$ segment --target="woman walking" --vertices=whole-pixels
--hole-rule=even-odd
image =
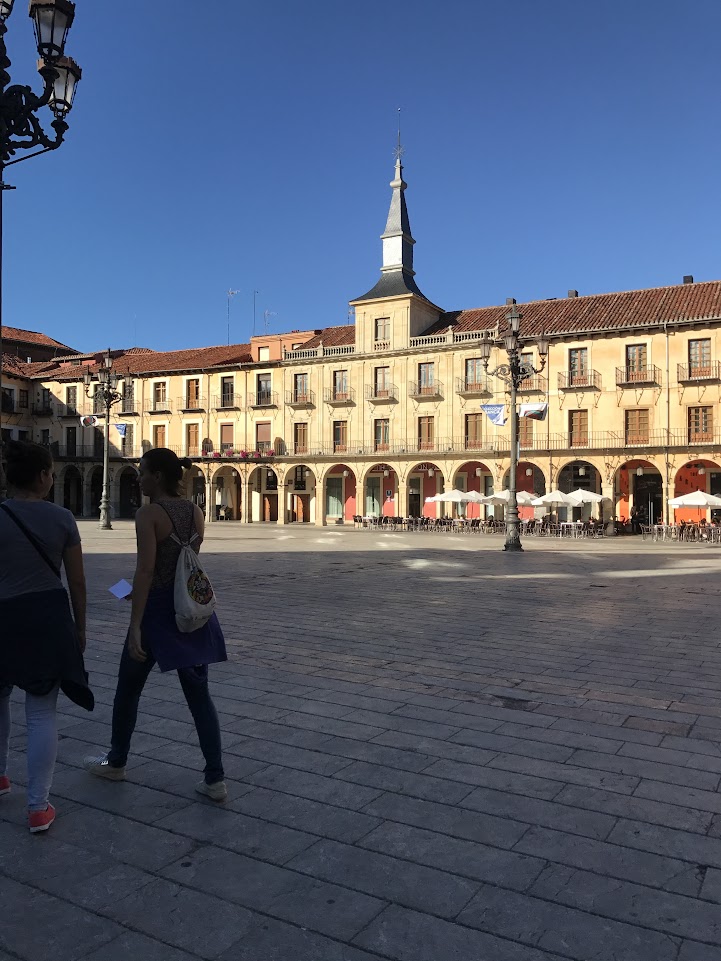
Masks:
[[[47,448],[26,442],[10,441],[5,444],[7,456],[7,478],[14,495],[0,505],[0,618],[2,629],[0,644],[0,796],[12,790],[7,770],[11,726],[10,697],[13,685],[24,690],[27,728],[28,823],[31,834],[47,831],[57,815],[49,799],[57,751],[56,705],[59,688],[78,705],[92,711],[94,704],[84,670],[86,589],[79,532],[72,513],[45,500],[54,483],[53,460]],[[74,618],[60,576],[61,564],[65,568]]]
[[[190,633],[179,632],[175,619],[174,594],[175,571],[182,543],[189,543],[197,553],[204,536],[204,517],[200,508],[180,496],[179,489],[184,468],[192,465],[188,459],[181,460],[168,448],[154,448],[141,458],[139,480],[142,493],[150,497],[150,503],[136,512],[137,563],[133,582],[131,620],[120,663],[112,720],[111,746],[108,753],[98,758],[86,758],[85,767],[91,773],[110,780],[123,780],[141,694],[149,674],[156,662],[162,672],[177,670],[182,690],[193,718],[205,761],[204,778],[195,788],[198,792],[216,801],[226,800],[219,721],[208,687],[208,664],[227,660],[224,638],[215,613],[203,627]]]

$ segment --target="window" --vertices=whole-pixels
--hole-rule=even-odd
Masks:
[[[343,480],[342,476],[332,475],[326,479],[326,515],[332,517],[343,517]]]
[[[294,374],[294,401],[297,403],[307,403],[309,400],[309,378],[307,373]]]
[[[51,393],[49,388],[42,388],[40,395],[40,407],[42,411],[47,412],[51,411]]]
[[[221,407],[234,407],[234,378],[231,376],[225,376],[221,378]]]
[[[333,372],[333,399],[337,401],[349,400],[349,391],[348,370],[337,370]]]
[[[711,338],[700,339],[690,340],[688,345],[689,373],[690,377],[707,377],[711,375]]]
[[[471,450],[480,449],[482,446],[482,425],[483,413],[474,413],[465,415],[465,449]]]
[[[518,433],[519,447],[528,449],[533,447],[534,429],[534,420],[527,417],[519,418]]]
[[[630,409],[625,411],[625,440],[627,444],[647,443],[649,439],[649,409]]]
[[[69,414],[73,414],[77,413],[77,386],[68,386],[66,389],[66,412]]]
[[[15,409],[15,392],[13,388],[7,387],[2,387],[2,410],[6,413],[12,413]]]
[[[589,382],[588,357],[588,348],[569,349],[569,381],[571,386],[587,386]]]
[[[387,317],[375,319],[374,340],[377,342],[388,342],[390,338],[390,319]]]
[[[134,390],[134,382],[131,380],[126,380],[123,387],[122,408],[122,413],[132,413],[135,411]]]
[[[626,345],[626,359],[627,377],[629,381],[637,380],[645,376],[647,364],[647,346],[643,344]]]
[[[104,436],[102,431],[96,427],[92,427],[93,445],[94,458],[99,458],[103,457],[104,451]]]
[[[93,397],[93,414],[105,414],[105,406],[103,397],[101,391],[100,385],[96,384],[94,388]]]
[[[419,450],[434,450],[434,418],[431,416],[418,417],[418,444]]]
[[[165,425],[154,425],[152,429],[153,447],[166,447],[166,429]]]
[[[18,429],[17,436],[18,441],[29,441],[29,430],[24,430]],[[3,431],[3,440],[6,439],[5,435],[5,431]]]
[[[435,393],[434,380],[434,363],[420,363],[418,366],[418,393],[431,395]]]
[[[374,420],[374,441],[375,451],[389,451],[389,419],[384,418]]]
[[[199,452],[199,424],[188,424],[186,427],[186,455],[191,457],[198,456]]]
[[[259,362],[266,362],[270,360],[270,346],[260,346],[258,349],[258,358]]]
[[[531,351],[521,352],[520,359],[522,364],[533,366],[533,352]],[[526,387],[530,386],[533,376],[532,373],[530,376],[523,379],[520,385],[521,387],[526,386]]]
[[[158,382],[154,384],[153,391],[153,410],[163,410],[167,409],[166,382]]]
[[[702,407],[690,407],[688,411],[688,423],[689,443],[710,442],[713,438],[713,408],[710,406]]]
[[[376,367],[374,371],[374,396],[380,398],[385,398],[389,396],[390,384],[390,367],[384,366],[382,367]]]
[[[221,451],[232,450],[233,448],[233,435],[234,431],[233,424],[220,424],[220,445]]]
[[[260,422],[256,424],[256,450],[263,451],[269,451],[271,448],[271,421],[266,422]]]
[[[27,389],[19,389],[19,408],[23,409],[27,409],[29,404],[29,393]]]
[[[187,381],[186,386],[186,409],[198,409],[200,406],[200,379],[194,378]]]
[[[333,448],[334,452],[345,452],[347,449],[347,421],[333,421]]]
[[[121,455],[124,457],[128,457],[133,456],[134,450],[134,426],[132,423],[125,425],[125,433],[121,440]]]
[[[296,467],[294,473],[294,487],[296,491],[306,491],[306,467],[301,465]]]
[[[257,404],[271,404],[271,374],[267,373],[257,375]]]
[[[301,348],[302,347],[302,343],[292,343],[291,348],[291,350],[297,350]]]
[[[42,429],[40,432],[41,438],[40,442],[42,446],[50,446],[50,429]],[[102,434],[98,431],[96,433],[100,434],[101,442],[101,452],[102,450]]]
[[[294,454],[303,454],[307,453],[308,447],[308,423],[294,423]]]
[[[66,442],[67,454],[70,458],[76,456],[77,450],[77,427],[66,427]]]
[[[571,447],[576,446],[585,446],[588,442],[588,410],[573,410],[569,412],[569,443]]]
[[[478,358],[473,358],[465,360],[465,389],[468,391],[478,391],[483,389],[484,371],[482,359]]]

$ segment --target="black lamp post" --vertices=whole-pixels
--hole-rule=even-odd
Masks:
[[[508,327],[501,341],[508,357],[508,363],[499,365],[489,373],[502,380],[509,386],[510,396],[511,430],[511,447],[509,489],[509,503],[506,515],[506,535],[504,551],[522,551],[517,500],[516,478],[519,456],[517,393],[520,384],[528,378],[539,373],[545,368],[549,346],[544,334],[539,337],[536,343],[541,365],[537,368],[522,359],[522,352],[526,342],[520,337],[520,322],[523,316],[516,308],[514,300],[512,309],[506,315]],[[481,342],[481,356],[487,373],[492,347],[494,342],[489,336]]]
[[[112,369],[112,359],[109,349],[104,363],[97,372],[96,390],[93,395],[93,408],[95,413],[100,402],[104,408],[105,416],[104,448],[103,457],[103,482],[100,509],[100,530],[112,530],[110,515],[109,484],[109,441],[110,415],[112,406],[121,400],[122,394],[117,390],[118,376]],[[86,396],[91,397],[90,388],[94,381],[91,372],[87,369],[84,375],[84,383]]]
[[[62,142],[68,127],[66,117],[72,106],[76,85],[81,77],[81,69],[71,58],[64,55],[66,38],[74,17],[75,4],[69,0],[30,0],[29,13],[33,21],[39,58],[38,71],[44,82],[44,91],[38,96],[26,85],[10,85],[11,78],[7,71],[11,64],[8,58],[4,36],[7,30],[6,21],[13,9],[14,0],[0,0],[0,382],[2,377],[2,203],[4,190],[15,189],[4,182],[4,171],[6,167],[57,148]],[[42,106],[48,106],[56,118],[51,123],[56,137],[49,137],[42,128],[36,113]],[[0,500],[5,495],[5,476],[2,464],[2,409],[0,404]],[[17,157],[13,156],[19,151],[32,151]]]

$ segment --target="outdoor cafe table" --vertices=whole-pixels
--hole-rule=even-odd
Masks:
[[[562,522],[560,525],[560,532],[561,536],[572,537],[578,538],[584,536],[585,532],[583,526],[583,524],[575,522]]]

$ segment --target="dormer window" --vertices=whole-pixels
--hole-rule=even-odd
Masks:
[[[374,342],[388,342],[390,338],[390,318],[386,317],[381,318],[376,318],[374,328]]]

